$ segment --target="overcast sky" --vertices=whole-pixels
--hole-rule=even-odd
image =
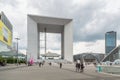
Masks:
[[[104,53],[105,51],[105,40],[104,42],[105,37],[105,33],[108,31],[116,31],[117,33],[117,40],[118,38],[117,45],[119,45],[120,43],[120,0],[0,0],[0,11],[3,11],[8,18],[12,24],[14,29],[14,37],[17,35],[21,38],[19,47],[21,51],[27,49],[27,14],[32,14],[48,16],[67,18],[71,18],[74,20],[74,24],[73,28],[74,33],[73,37],[74,41],[73,45],[74,50],[74,54],[85,52],[93,52]],[[51,37],[48,37],[49,40],[53,42],[54,45],[51,46],[51,44],[48,45],[48,50],[51,51],[55,52],[60,53],[60,40],[59,35],[51,35]]]

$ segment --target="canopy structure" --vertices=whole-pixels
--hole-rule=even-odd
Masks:
[[[41,54],[42,57],[59,57],[60,55],[56,53],[51,53],[49,52],[45,54]]]

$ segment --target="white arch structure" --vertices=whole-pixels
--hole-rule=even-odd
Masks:
[[[73,61],[73,20],[71,19],[58,18],[54,17],[36,16],[38,15],[27,15],[27,40],[28,38],[27,43],[27,60],[31,57],[33,58],[35,62],[38,60],[40,52],[39,54],[39,41],[40,43],[39,39],[40,35],[39,37],[40,32],[45,31],[42,29],[46,28],[46,33],[60,33],[61,35],[61,53],[62,59],[69,61]]]

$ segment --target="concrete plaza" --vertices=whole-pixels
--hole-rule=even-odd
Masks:
[[[44,66],[40,68],[38,65],[27,67],[21,67],[13,69],[0,71],[0,80],[120,80],[120,77],[118,76],[114,76],[106,74],[99,73],[95,72],[95,67],[93,66],[87,66],[85,67],[85,71],[82,73],[76,72],[75,69],[74,64],[63,64],[63,68],[61,69],[60,69],[58,64],[52,64],[52,66],[50,66],[47,64],[44,65]]]

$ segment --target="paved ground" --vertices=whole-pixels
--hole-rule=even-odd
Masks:
[[[39,68],[38,66],[22,67],[17,68],[8,70],[7,69],[2,71],[0,71],[0,80],[120,80],[120,77],[112,76],[108,75],[95,72],[95,68],[93,66],[89,66],[85,67],[85,69],[84,73],[81,73],[75,72],[74,65],[63,65],[63,68],[61,69],[59,69],[59,66],[57,64],[53,66],[54,65],[50,66],[46,64],[47,65],[42,66],[44,67]]]
[[[0,66],[0,71],[2,71],[14,69],[18,68],[27,67],[27,65],[23,64],[17,66],[17,64],[8,64],[5,66]]]

